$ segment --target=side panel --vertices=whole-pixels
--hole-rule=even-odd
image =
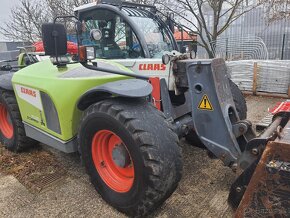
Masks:
[[[49,96],[49,95],[43,92],[41,92],[41,100],[43,104],[43,109],[45,117],[47,124],[47,128],[59,134],[61,134],[61,130],[60,126],[58,113],[54,104],[52,100]]]
[[[64,68],[58,68],[52,65],[50,61],[46,60],[29,66],[15,73],[13,80],[13,87],[16,94],[17,101],[19,106],[22,118],[24,122],[33,126],[64,141],[72,139],[77,133],[80,117],[82,112],[76,108],[77,102],[82,94],[92,88],[103,84],[109,82],[123,79],[127,79],[127,77],[106,73],[99,72],[95,71],[87,72],[87,69],[78,64],[71,64]],[[60,126],[58,130],[57,126],[52,127],[53,120],[48,121],[45,119],[51,119],[48,113],[52,111],[45,113],[46,109],[44,106],[51,107],[52,103],[58,113],[54,117],[58,117]],[[124,67],[117,64],[111,64],[106,61],[102,63],[108,67],[112,67],[124,70],[129,70]],[[51,103],[43,102],[45,94],[51,101]]]
[[[38,128],[42,128],[46,126],[46,120],[44,120],[44,117],[42,104],[39,90],[26,86],[18,84],[14,84],[14,89],[18,104],[21,112],[22,120],[33,125],[37,126]]]
[[[38,109],[42,111],[43,109],[41,101],[40,93],[39,90],[32,88],[27,87],[22,85],[16,84],[15,87],[15,91],[18,97],[34,106]]]
[[[66,153],[71,153],[76,152],[78,148],[77,145],[77,138],[75,137],[70,140],[66,141],[63,141],[55,137],[50,135],[43,131],[38,129],[33,126],[26,123],[24,123],[25,131],[27,135],[28,136],[35,139],[40,142],[50,146],[59,150]]]
[[[130,69],[134,72],[138,74],[147,76],[154,77],[164,78],[168,84],[169,90],[174,90],[174,78],[172,73],[171,70],[170,64],[165,65],[163,64],[161,59],[151,59],[147,58],[145,59],[135,59],[113,60],[116,62]]]

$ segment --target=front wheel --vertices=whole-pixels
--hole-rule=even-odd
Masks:
[[[181,149],[178,145],[178,138],[175,133],[171,130],[170,124],[166,121],[162,113],[158,111],[149,103],[141,99],[127,99],[118,98],[101,101],[89,107],[85,112],[81,122],[79,134],[79,140],[80,150],[84,163],[92,182],[96,189],[107,202],[119,210],[131,216],[143,216],[149,213],[157,207],[171,195],[176,188],[181,177],[182,167]]]

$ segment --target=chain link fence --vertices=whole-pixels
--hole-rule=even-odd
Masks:
[[[226,37],[221,38],[216,41],[211,43],[215,49],[215,56],[218,57],[223,58],[226,60],[247,60],[251,59],[272,60],[290,60],[290,33],[269,33],[265,34],[261,34],[246,36],[241,37],[241,36],[234,35]],[[207,52],[203,48],[199,46],[197,53],[198,58],[208,58]]]
[[[276,33],[274,34],[264,34],[266,35],[259,34],[258,36],[263,39],[264,42],[268,50],[269,55],[269,59],[276,60],[290,60],[290,33]]]

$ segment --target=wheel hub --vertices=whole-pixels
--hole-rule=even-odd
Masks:
[[[96,132],[92,140],[92,158],[96,169],[103,181],[113,190],[117,192],[123,193],[129,191],[133,185],[134,179],[134,167],[133,162],[128,149],[119,136],[111,131],[107,130],[101,130]]]
[[[120,167],[123,168],[127,167],[130,163],[130,157],[126,149],[123,144],[117,144],[113,149],[112,154],[112,158],[115,164]]]

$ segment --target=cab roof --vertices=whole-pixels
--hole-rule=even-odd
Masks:
[[[103,4],[111,5],[113,6],[120,7],[120,10],[122,7],[139,8],[149,8],[153,11],[151,12],[156,12],[157,10],[155,6],[149,5],[140,4],[129,2],[127,2],[119,0],[100,0],[98,1],[86,4],[83,5],[75,8],[74,11],[75,12],[77,12],[85,10],[92,9],[98,5]]]

